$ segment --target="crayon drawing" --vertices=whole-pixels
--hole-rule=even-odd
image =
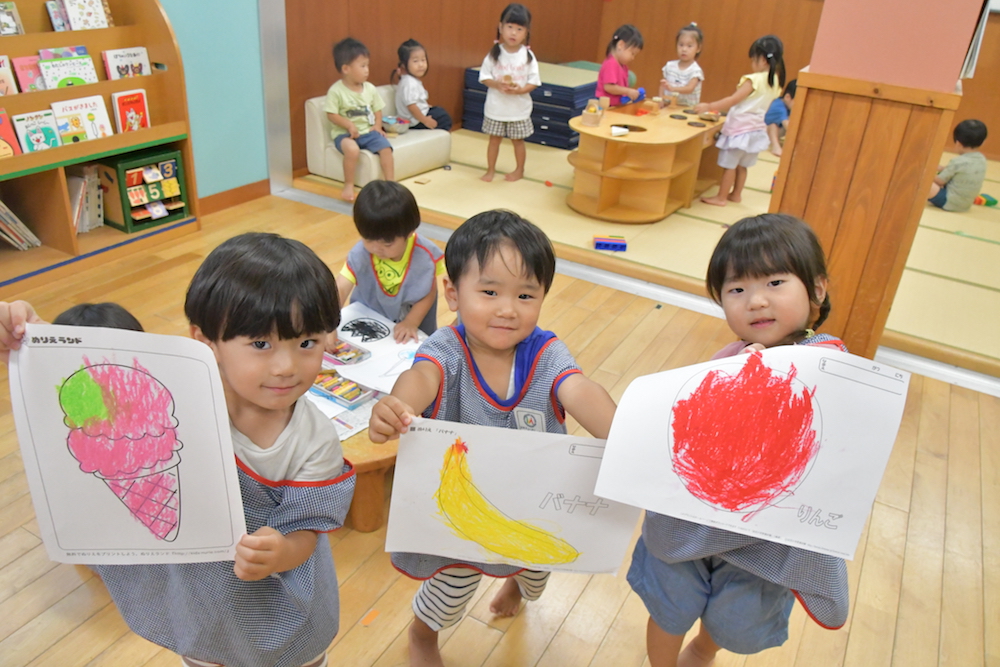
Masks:
[[[177,438],[173,399],[169,390],[134,359],[131,367],[107,362],[93,365],[85,355],[84,366],[66,379],[58,389],[59,402],[64,414],[64,423],[70,429],[67,439],[68,450],[79,463],[79,469],[103,481],[134,517],[158,539],[169,542],[176,540],[180,527],[180,492],[179,471],[181,442]]]
[[[547,565],[563,564],[575,561],[581,554],[566,541],[543,529],[526,522],[512,519],[483,496],[473,481],[467,459],[469,447],[458,437],[454,443],[446,450],[439,488],[435,495],[442,518],[458,537],[474,542],[494,553],[509,559]]]

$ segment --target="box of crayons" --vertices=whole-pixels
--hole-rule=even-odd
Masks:
[[[357,407],[372,397],[374,392],[340,376],[335,370],[329,369],[320,372],[310,390],[349,409]]]
[[[338,339],[336,347],[332,350],[329,350],[324,353],[324,366],[353,364],[358,363],[367,359],[371,356],[370,352],[359,346],[354,345],[346,341]]]

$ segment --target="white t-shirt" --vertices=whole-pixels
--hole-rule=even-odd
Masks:
[[[697,62],[693,62],[685,69],[680,69],[680,60],[668,61],[662,69],[663,77],[673,86],[687,86],[694,77],[699,80],[692,93],[679,95],[677,101],[679,106],[688,107],[699,104],[704,76],[702,69]]]
[[[256,474],[271,482],[292,481],[314,482],[331,480],[341,475],[344,461],[338,433],[330,420],[303,395],[296,401],[291,419],[271,447],[265,449],[256,445],[246,436],[232,427],[231,431],[235,455]]]
[[[427,115],[430,107],[428,101],[428,94],[420,79],[408,74],[403,74],[397,86],[395,94],[396,113],[398,117],[403,118],[415,123],[418,122],[408,108],[409,105],[416,104],[423,115]]]
[[[530,64],[528,60],[528,49],[522,46],[516,53],[509,53],[501,46],[500,55],[496,63],[488,53],[483,62],[479,77],[480,82],[492,79],[503,83],[505,76],[510,75],[512,83],[519,86],[530,85],[541,85],[537,57],[532,56]],[[493,120],[505,122],[527,120],[531,115],[533,105],[530,94],[511,95],[492,87],[488,89],[484,112],[485,116]]]

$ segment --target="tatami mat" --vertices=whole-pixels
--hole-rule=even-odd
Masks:
[[[487,136],[461,129],[452,134],[452,170],[438,170],[422,176],[431,180],[419,186],[412,178],[402,182],[413,191],[421,207],[462,218],[493,208],[511,208],[541,226],[554,241],[601,254],[591,248],[593,235],[624,235],[629,245],[626,253],[610,253],[623,260],[654,267],[702,281],[711,252],[728,224],[768,210],[771,182],[778,168],[778,158],[767,152],[761,153],[757,164],[750,169],[742,203],[716,207],[697,202],[657,223],[642,225],[615,224],[576,214],[564,202],[572,187],[573,172],[564,150],[527,143],[526,178],[514,183],[505,182],[502,174],[515,168],[510,142],[503,143],[497,165],[498,175],[491,184],[478,179],[485,172]],[[888,322],[887,329],[1000,360],[1000,339],[995,334],[1000,322],[1000,208],[975,206],[967,213],[956,214],[929,207],[925,210]],[[984,191],[1000,198],[1000,163],[990,162]],[[308,176],[311,181],[322,182],[326,180]],[[942,163],[954,156],[945,153]]]

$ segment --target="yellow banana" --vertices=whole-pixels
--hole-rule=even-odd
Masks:
[[[579,552],[569,543],[547,531],[522,521],[511,519],[491,503],[481,494],[472,481],[466,457],[467,447],[459,438],[447,449],[441,474],[441,484],[435,495],[441,513],[460,537],[477,543],[485,548],[506,558],[532,564],[562,564],[572,562],[578,558]]]

